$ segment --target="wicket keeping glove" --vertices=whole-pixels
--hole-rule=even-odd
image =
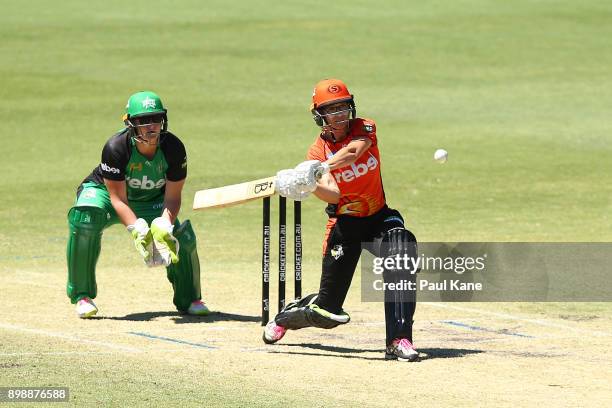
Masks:
[[[317,160],[309,160],[298,164],[295,168],[295,176],[297,184],[301,186],[301,190],[311,192],[315,191],[317,186],[316,183],[322,176],[330,171],[330,166]]]
[[[179,262],[178,252],[179,250],[179,242],[172,234],[174,227],[167,218],[159,217],[154,219],[151,225],[151,231],[153,238],[154,244],[158,252],[163,256],[166,267],[171,263],[175,264]]]
[[[146,264],[151,258],[152,254],[148,249],[152,242],[153,238],[151,232],[147,223],[144,219],[138,218],[135,223],[127,226],[127,230],[131,233],[134,240],[135,247],[140,254],[143,258]]]

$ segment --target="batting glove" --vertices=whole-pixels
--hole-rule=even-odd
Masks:
[[[302,191],[312,192],[316,190],[316,183],[322,176],[330,171],[329,165],[316,160],[308,160],[299,164],[294,168],[296,181],[301,186]]]
[[[276,189],[281,196],[297,201],[301,201],[308,197],[311,192],[303,185],[298,184],[296,177],[296,173],[294,169],[286,169],[278,172],[276,182]]]
[[[276,189],[281,196],[286,197],[288,196],[293,188],[297,182],[295,176],[295,171],[292,169],[284,169],[277,172],[276,179]]]

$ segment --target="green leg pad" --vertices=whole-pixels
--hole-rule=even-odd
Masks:
[[[179,242],[179,262],[171,265],[167,267],[167,274],[168,280],[172,283],[174,292],[173,302],[179,311],[187,311],[191,303],[195,300],[201,299],[200,276],[200,269],[199,258],[197,252],[196,237],[189,220],[186,221],[175,228],[174,235]]]
[[[68,271],[67,294],[73,304],[84,297],[96,298],[97,290],[95,274],[95,267],[100,253],[102,232],[107,220],[107,213],[102,209],[95,207],[72,207],[68,214],[69,229],[70,233],[67,246],[67,259]]]

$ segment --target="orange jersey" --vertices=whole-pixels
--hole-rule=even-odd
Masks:
[[[331,171],[332,175],[337,183],[341,196],[339,203],[332,206],[335,215],[347,215],[357,217],[365,217],[375,213],[385,206],[386,202],[382,183],[380,158],[377,143],[375,122],[369,119],[355,118],[351,122],[349,134],[342,142],[334,143],[318,137],[309,149],[307,156],[308,160],[318,160],[322,162],[327,160],[339,150],[350,143],[353,139],[367,137],[373,142],[370,148],[362,154],[360,158],[351,165]]]

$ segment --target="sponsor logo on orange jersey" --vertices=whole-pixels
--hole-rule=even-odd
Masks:
[[[360,163],[358,164],[354,163],[347,169],[334,173],[335,179],[338,184],[344,182],[350,182],[358,178],[363,176],[370,171],[374,171],[378,167],[379,163],[374,155],[371,155],[365,163]]]

